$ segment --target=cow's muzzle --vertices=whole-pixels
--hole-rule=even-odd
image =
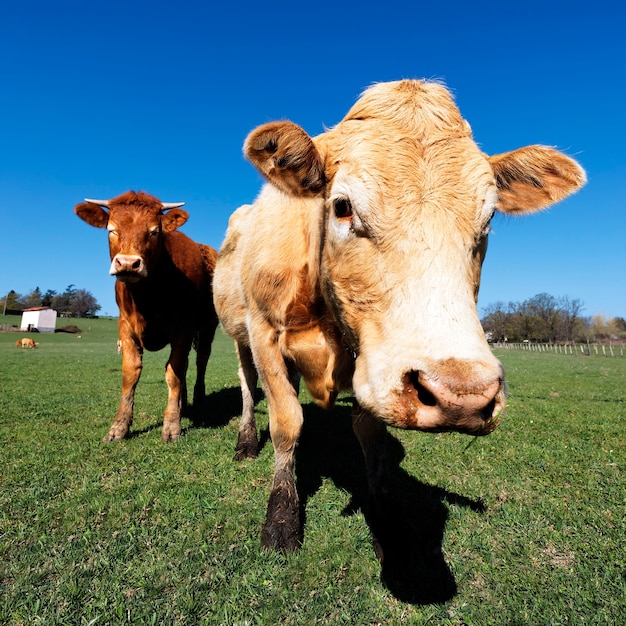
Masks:
[[[147,276],[147,267],[142,257],[138,255],[124,254],[118,254],[113,257],[109,273],[114,276],[119,280],[123,282],[136,282]]]
[[[408,371],[403,376],[400,397],[401,419],[405,422],[401,427],[433,432],[454,431],[475,435],[487,435],[497,427],[505,405],[504,379],[500,376],[486,380],[448,373],[435,375],[420,371]]]

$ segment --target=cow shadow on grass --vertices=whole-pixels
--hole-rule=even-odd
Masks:
[[[242,399],[240,387],[227,387],[207,395],[199,402],[187,405],[181,412],[181,416],[188,418],[190,422],[189,426],[181,428],[184,436],[190,429],[199,428],[211,429],[224,427],[234,418],[241,419],[242,407]],[[132,439],[162,428],[163,424],[161,414],[160,419],[149,425],[139,428],[132,428],[127,435],[127,439]],[[260,431],[259,444],[259,451],[270,441],[269,428]],[[262,389],[257,389],[255,393],[255,406],[263,397]],[[233,441],[233,451],[236,445]]]
[[[384,489],[384,496],[378,498],[374,507],[369,501],[362,451],[351,427],[351,399],[342,399],[332,411],[326,412],[312,404],[305,406],[305,420],[296,455],[296,476],[306,534],[305,502],[318,491],[325,477],[331,479],[336,486],[350,494],[351,500],[342,515],[352,515],[361,509],[372,534],[373,548],[381,561],[381,581],[394,596],[404,602],[419,604],[443,603],[457,594],[456,582],[443,556],[442,545],[448,514],[447,505],[465,506],[478,513],[486,511],[483,503],[420,481],[407,473],[399,466],[406,453],[400,441],[392,433],[387,433],[387,453],[389,465],[389,477]]]
[[[190,428],[220,428],[225,426],[235,417],[240,418],[242,411],[242,400],[241,389],[238,387],[226,387],[208,394],[201,400],[189,405],[184,411],[183,415],[189,418],[191,424]],[[255,396],[255,405],[259,398]]]
[[[224,388],[206,395],[203,400],[187,407],[183,414],[191,423],[189,427],[183,430],[184,433],[191,428],[221,428],[225,426],[234,418],[241,419],[242,411],[242,397],[241,390],[239,386]],[[259,437],[259,452],[270,441],[269,428],[260,430]],[[254,393],[255,408],[264,395],[261,389],[257,388]],[[236,441],[232,444],[234,451]]]
[[[226,387],[217,391],[209,393],[203,399],[192,404],[190,402],[181,412],[181,416],[189,419],[190,424],[182,429],[182,433],[186,434],[190,429],[201,428],[211,429],[224,427],[234,418],[241,419],[242,409],[242,397],[240,387]],[[129,440],[155,430],[160,430],[162,426],[162,419],[144,427],[131,430],[128,435]],[[269,440],[269,429],[260,432],[260,450]],[[260,388],[255,391],[255,405],[264,397]]]

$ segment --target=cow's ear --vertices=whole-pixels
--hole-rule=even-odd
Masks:
[[[182,209],[176,208],[164,213],[161,219],[162,229],[166,232],[172,232],[184,224],[188,218],[188,213]]]
[[[578,163],[555,149],[543,146],[530,146],[513,151],[488,157],[494,173],[498,189],[498,210],[504,213],[517,214],[531,213],[549,206],[565,198],[582,187],[586,181],[585,173]]]
[[[91,225],[98,228],[103,228],[107,227],[109,215],[107,210],[96,204],[88,202],[80,203],[75,206],[74,211],[79,218]]]
[[[265,124],[252,131],[244,143],[244,154],[270,182],[287,193],[298,196],[316,196],[323,192],[326,185],[326,178],[324,170],[324,163],[311,138],[302,128],[291,122],[284,121]]]

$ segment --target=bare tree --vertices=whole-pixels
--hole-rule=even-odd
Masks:
[[[522,305],[525,310],[534,320],[533,327],[536,340],[553,342],[557,339],[559,320],[559,308],[558,303],[555,297],[546,293],[540,293],[528,300]]]
[[[484,310],[485,315],[482,321],[484,332],[490,334],[492,341],[501,342],[507,338],[507,333],[508,315],[505,310],[505,306],[503,302],[495,302],[485,307]]]
[[[491,333],[495,340],[501,341],[505,336],[512,341],[530,340],[535,341],[571,341],[586,335],[585,325],[590,326],[590,321],[586,324],[584,319],[580,315],[584,307],[581,300],[565,297],[558,299],[548,293],[540,293],[522,302],[510,302],[506,308],[502,302],[490,304],[484,308],[485,315],[482,321],[485,331]]]
[[[570,342],[576,340],[576,333],[582,324],[581,314],[584,309],[584,305],[582,301],[578,299],[570,299],[567,295],[560,299],[559,306],[562,330],[560,338]]]

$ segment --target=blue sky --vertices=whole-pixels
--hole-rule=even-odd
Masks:
[[[39,1],[8,1],[0,12],[0,294],[52,289],[62,292],[70,284],[90,290],[102,306],[101,314],[117,315],[105,232],[85,225],[72,211],[84,197],[111,198],[129,189],[146,191],[168,202],[184,201],[191,217],[182,230],[194,239],[220,248],[231,211],[255,198],[263,181],[242,155],[241,147],[248,132],[263,122],[289,118],[314,135],[339,122],[363,89],[374,82],[407,78],[436,78],[448,84],[483,151],[492,154],[535,143],[553,145],[579,160],[590,178],[583,191],[542,214],[516,219],[496,217],[483,274],[479,310],[493,302],[520,302],[542,292],[583,300],[584,314],[626,317],[626,44],[623,9],[615,2],[572,3],[529,0],[523,3],[412,2],[229,2]]]

